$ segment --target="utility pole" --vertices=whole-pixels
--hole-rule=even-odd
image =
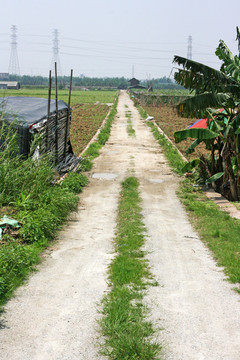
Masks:
[[[187,54],[187,58],[191,60],[192,60],[192,36],[189,36],[188,39],[188,43]]]
[[[58,40],[59,33],[57,29],[54,29],[53,34],[53,55],[51,67],[52,71],[53,74],[55,70],[55,63],[57,63],[58,70],[58,74],[61,76],[62,75],[60,62],[59,53],[59,38]]]
[[[20,70],[18,58],[17,51],[17,29],[16,25],[12,25],[11,30],[12,31],[11,36],[11,51],[9,65],[9,74],[18,75],[20,75]]]

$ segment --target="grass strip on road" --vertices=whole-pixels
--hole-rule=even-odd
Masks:
[[[102,333],[105,337],[102,353],[111,359],[118,360],[136,359],[147,360],[156,359],[161,349],[160,345],[151,340],[154,330],[152,323],[146,320],[148,310],[142,301],[145,291],[149,285],[156,285],[150,271],[148,261],[144,258],[145,254],[141,248],[144,243],[145,228],[142,220],[141,209],[140,205],[141,201],[138,191],[138,180],[134,177],[128,177],[122,184],[122,190],[120,196],[115,243],[116,256],[109,268],[109,279],[111,290],[103,299],[103,317],[100,322]]]
[[[127,132],[129,136],[136,137],[135,131],[132,125],[132,118],[131,113],[130,111],[126,111],[125,115],[127,119]]]

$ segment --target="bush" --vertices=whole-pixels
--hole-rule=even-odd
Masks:
[[[65,189],[69,191],[77,194],[82,192],[84,185],[85,187],[88,183],[88,181],[87,177],[80,173],[70,173],[63,181],[61,184],[61,188]]]
[[[16,242],[11,242],[11,243],[3,245],[0,252],[0,304],[2,304],[4,299],[8,298],[11,293],[15,287],[21,283],[23,278],[27,274],[34,264],[36,264],[38,261],[37,249],[30,247],[21,245]]]

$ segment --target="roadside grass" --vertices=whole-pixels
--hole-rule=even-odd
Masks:
[[[110,292],[105,296],[102,303],[103,307],[102,311],[103,317],[100,321],[101,330],[105,338],[105,342],[102,346],[102,354],[114,360],[140,359],[144,360],[157,359],[162,347],[154,342],[152,338],[154,331],[152,323],[146,320],[149,310],[143,303],[144,290],[150,285],[156,285],[150,271],[148,261],[144,258],[145,254],[141,248],[144,243],[145,228],[142,220],[141,209],[141,200],[139,196],[138,188],[139,184],[135,177],[128,177],[122,184],[122,190],[120,194],[115,242],[115,247],[116,255],[112,263],[109,268],[109,281],[111,288]]]
[[[82,174],[72,173],[60,183],[56,183],[54,171],[50,164],[50,158],[42,158],[40,162],[35,162],[31,156],[27,159],[22,159],[19,155],[12,156],[15,148],[15,137],[13,133],[9,132],[5,138],[6,145],[2,147],[0,154],[0,219],[5,215],[18,221],[20,226],[19,229],[12,229],[9,227],[5,227],[0,245],[0,305],[3,305],[6,300],[10,298],[14,289],[23,282],[27,275],[40,260],[39,254],[56,235],[56,231],[60,229],[70,212],[76,210],[79,199],[77,195],[87,183],[87,178]]]
[[[206,197],[203,191],[200,187],[194,187],[193,181],[189,178],[181,178],[178,194],[181,201],[184,205],[186,209],[192,224],[199,234],[201,239],[210,249],[218,265],[224,267],[224,271],[230,282],[236,285],[236,291],[240,292],[240,243],[239,239],[240,233],[240,221],[231,217],[226,213],[220,210],[218,206]],[[156,126],[152,123],[148,122],[154,136],[162,147],[170,166],[175,173],[179,175],[183,175],[185,162],[172,144],[168,142],[166,138],[160,134]],[[143,119],[147,117],[147,112],[138,105],[137,107]]]
[[[183,175],[184,173],[184,169],[183,171],[184,166],[186,163],[178,152],[176,148],[171,144],[163,134],[160,134],[158,128],[150,121],[148,121],[147,124],[150,128],[153,134],[154,138],[158,141],[159,145],[163,148],[164,153],[172,170],[177,174],[179,175]]]
[[[240,295],[240,243],[239,239],[240,233],[240,221],[231,217],[231,216],[219,209],[217,205],[205,196],[201,189],[194,188],[193,185],[189,179],[186,179],[181,182],[178,195],[184,205],[193,224],[200,236],[203,242],[208,246],[217,262],[218,265],[224,267],[224,271],[231,283],[236,284],[236,290]]]
[[[127,132],[129,136],[135,137],[136,135],[135,136],[135,131],[132,125],[132,120],[131,120],[132,118],[131,113],[130,111],[126,111],[125,114],[125,115],[127,119]]]

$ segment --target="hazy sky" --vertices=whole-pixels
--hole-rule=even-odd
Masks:
[[[86,76],[106,77],[119,76],[131,77],[134,64],[134,76],[141,79],[169,76],[173,66],[172,62],[174,54],[187,57],[188,39],[192,35],[192,59],[219,69],[219,63],[214,53],[220,39],[224,40],[234,54],[237,53],[236,26],[240,26],[240,0],[203,0],[199,1],[187,0],[55,0],[0,0],[1,6],[0,39],[0,72],[8,72],[11,48],[11,25],[17,25],[17,51],[21,75],[27,74],[48,76],[53,56],[53,29],[59,29],[59,55],[62,75],[69,75],[72,67],[76,77],[82,74]]]

